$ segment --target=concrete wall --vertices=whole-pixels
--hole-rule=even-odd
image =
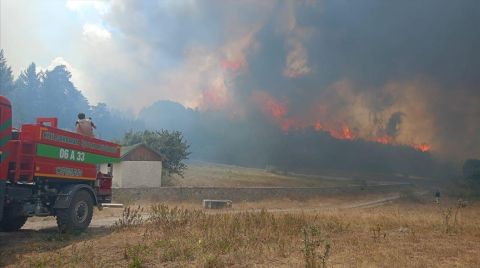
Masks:
[[[122,162],[114,164],[113,169],[113,188],[141,188],[160,187],[161,185],[162,162],[158,161],[122,161]]]
[[[360,193],[370,193],[397,192],[411,187],[411,184],[405,183],[398,183],[396,184],[382,184],[367,186],[322,187],[324,188],[316,187],[171,187],[135,189],[114,189],[113,194],[113,200],[119,202],[123,202],[122,198],[133,200],[170,201],[200,201],[204,199],[228,199],[234,201],[255,201],[267,199],[275,199],[286,198],[294,200],[302,200],[322,196],[334,196],[337,194]]]

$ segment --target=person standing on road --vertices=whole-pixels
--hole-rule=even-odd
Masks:
[[[438,204],[439,204],[440,196],[440,190],[437,189],[434,194],[435,199],[435,203]]]

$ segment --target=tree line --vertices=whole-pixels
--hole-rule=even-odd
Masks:
[[[159,131],[141,131],[135,132],[131,129],[141,129],[145,127],[141,121],[120,116],[112,110],[104,102],[96,105],[91,105],[82,93],[71,81],[71,74],[64,64],[57,66],[50,70],[44,71],[37,68],[36,64],[32,63],[15,79],[11,68],[8,64],[3,50],[0,50],[0,95],[7,96],[12,103],[14,128],[24,123],[34,123],[37,117],[57,117],[59,121],[59,127],[70,130],[74,129],[76,117],[79,112],[84,112],[95,121],[98,129],[97,136],[104,139],[115,139],[123,145],[131,145],[139,143],[145,143],[158,152],[164,157],[163,163],[165,175],[176,174],[182,176],[186,166],[183,160],[187,159],[189,146],[180,132],[163,130]]]
[[[98,127],[97,131],[97,135],[105,139],[111,139],[119,136],[133,128],[142,128],[144,127],[141,121],[123,116],[119,113],[109,108],[105,103],[91,104],[77,87],[71,82],[71,74],[64,64],[55,67],[51,70],[39,70],[36,64],[32,63],[15,78],[11,68],[8,64],[5,56],[3,50],[0,50],[0,95],[7,96],[12,103],[13,109],[13,126],[18,127],[23,123],[33,123],[37,117],[57,117],[59,120],[59,127],[70,130],[74,129],[76,117],[79,112],[83,112],[94,119]]]

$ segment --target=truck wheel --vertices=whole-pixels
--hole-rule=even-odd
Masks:
[[[79,190],[75,195],[71,203],[69,208],[65,209],[58,209],[56,212],[57,223],[60,233],[78,233],[84,231],[89,225],[91,221],[93,214],[93,201],[91,196],[88,192],[84,190]]]
[[[9,232],[18,231],[26,222],[28,218],[27,216],[19,215],[18,216],[18,212],[22,209],[17,206],[11,206],[6,208],[5,209],[3,217],[3,218],[0,222],[0,230],[2,231]]]

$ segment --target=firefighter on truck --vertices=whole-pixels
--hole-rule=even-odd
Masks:
[[[57,128],[57,118],[38,118],[36,123],[22,125],[19,130],[12,129],[12,107],[10,101],[6,98],[0,95],[0,231],[15,231],[21,228],[29,217],[36,216],[56,216],[58,228],[62,232],[77,232],[85,230],[91,222],[94,206],[102,209],[102,203],[110,203],[112,194],[111,188],[113,175],[112,164],[120,160],[120,145],[111,142]],[[105,173],[98,170],[96,166],[105,164],[106,168]]]

